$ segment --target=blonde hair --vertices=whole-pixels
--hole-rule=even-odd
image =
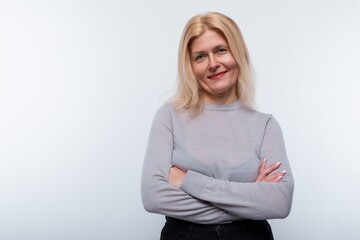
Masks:
[[[203,107],[202,90],[193,72],[190,56],[190,48],[193,40],[202,35],[207,30],[211,30],[216,31],[222,35],[226,40],[233,56],[239,67],[239,75],[237,79],[237,87],[236,94],[238,99],[245,105],[249,107],[253,107],[254,89],[251,64],[247,48],[238,25],[230,18],[220,13],[214,12],[208,12],[208,13],[197,15],[191,18],[187,23],[183,31],[179,46],[178,59],[178,81],[177,90],[171,100],[175,109],[179,110],[184,108],[188,110],[192,110],[196,114],[201,112]]]

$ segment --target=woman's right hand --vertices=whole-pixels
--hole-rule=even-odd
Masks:
[[[281,165],[280,161],[268,167],[266,167],[267,161],[267,160],[268,159],[264,158],[259,168],[259,171],[257,177],[255,181],[258,182],[277,182],[281,181],[281,180],[286,173],[286,171],[276,172],[274,174],[274,171],[278,169]]]

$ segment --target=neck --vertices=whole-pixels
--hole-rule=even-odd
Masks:
[[[205,103],[214,104],[231,104],[237,101],[238,99],[235,94],[229,96],[219,95],[210,95],[212,96],[205,95],[203,96],[203,100]]]

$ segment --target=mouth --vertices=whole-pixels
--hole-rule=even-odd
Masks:
[[[223,71],[209,75],[208,78],[212,80],[216,80],[221,78],[229,71],[225,70],[227,71]]]

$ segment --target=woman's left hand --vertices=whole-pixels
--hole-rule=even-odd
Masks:
[[[276,163],[271,165],[268,167],[266,167],[267,161],[267,160],[268,159],[264,158],[260,166],[257,178],[256,177],[256,182],[280,182],[286,173],[286,171],[276,172],[276,170],[280,167],[281,163],[279,162]]]
[[[179,188],[180,188],[181,185],[186,174],[186,172],[175,166],[171,167],[170,169],[168,178],[170,183],[171,184],[176,187]]]

